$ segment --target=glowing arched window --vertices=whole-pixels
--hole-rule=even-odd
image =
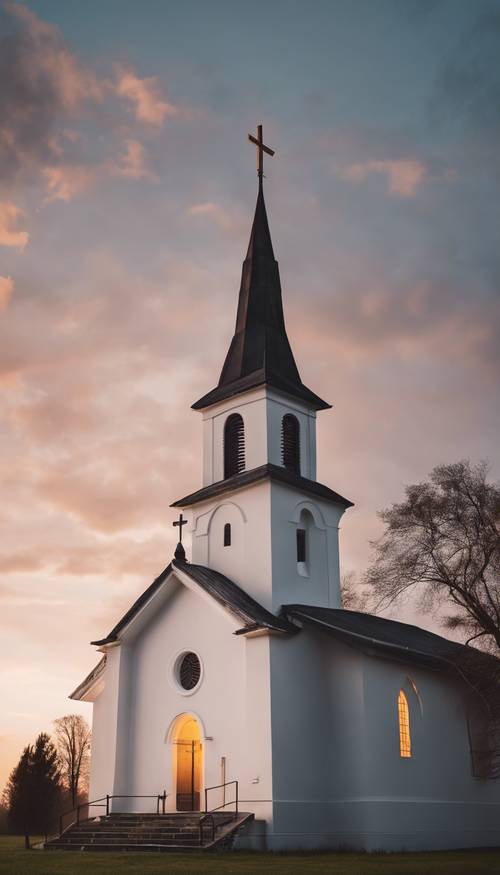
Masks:
[[[411,749],[410,726],[408,701],[404,692],[400,690],[398,698],[399,739],[400,743],[400,756],[406,758],[411,757]]]
[[[300,426],[296,417],[292,414],[287,414],[283,417],[282,424],[282,438],[281,445],[283,466],[294,473],[300,474]]]
[[[245,453],[244,424],[243,419],[240,414],[231,414],[226,420],[224,428],[224,477],[225,479],[241,472],[245,469]]]

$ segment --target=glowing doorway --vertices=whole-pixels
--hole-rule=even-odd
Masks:
[[[179,724],[174,743],[175,747],[176,771],[176,806],[178,811],[200,811],[200,796],[202,776],[202,745],[198,722],[191,715],[186,715]]]

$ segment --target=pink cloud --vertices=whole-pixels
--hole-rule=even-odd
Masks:
[[[28,243],[29,236],[27,232],[19,230],[15,227],[22,212],[15,204],[9,201],[0,202],[0,245],[8,247],[16,247],[22,251]]]
[[[193,205],[186,210],[186,215],[197,217],[199,216],[206,217],[218,225],[225,230],[230,230],[234,224],[231,218],[223,208],[214,202],[206,202]]]
[[[131,71],[120,71],[116,89],[117,94],[124,97],[131,102],[136,119],[160,127],[168,116],[174,116],[178,114],[177,107],[162,98],[160,94],[158,77],[152,77],[141,79]]]
[[[97,173],[97,168],[89,166],[79,165],[58,165],[43,168],[42,173],[46,180],[47,186],[47,193],[46,202],[50,202],[58,200],[70,201],[75,197],[89,190],[95,182]]]
[[[56,90],[63,108],[67,110],[74,110],[81,102],[88,100],[101,102],[104,95],[104,84],[100,82],[94,72],[80,63],[76,57],[67,48],[58,29],[42,20],[24,4],[8,2],[4,5],[7,11],[23,23],[25,31],[31,42],[31,56],[33,71],[39,77],[44,76]]]
[[[9,304],[10,300],[12,296],[14,285],[13,281],[11,277],[6,277],[0,276],[0,313],[6,310]]]
[[[364,181],[370,173],[376,173],[386,175],[389,193],[402,197],[413,197],[421,183],[426,180],[427,170],[423,163],[413,160],[373,160],[366,162],[351,164],[344,169],[341,174],[345,179],[358,184]]]
[[[137,140],[130,139],[125,141],[125,151],[120,157],[119,163],[112,168],[112,172],[116,175],[132,179],[153,178],[145,163],[145,147]]]

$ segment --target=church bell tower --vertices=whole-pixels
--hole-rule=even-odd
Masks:
[[[234,335],[225,359],[217,386],[191,405],[203,414],[203,488],[173,504],[189,513],[192,539],[191,563],[210,567],[227,576],[271,611],[289,602],[340,608],[338,525],[342,514],[352,503],[316,480],[316,412],[331,406],[302,383],[286,332],[278,263],[274,256],[263,191],[263,153],[274,154],[263,142],[261,125],[256,137],[248,136],[258,149],[258,195],[248,249],[243,265]]]

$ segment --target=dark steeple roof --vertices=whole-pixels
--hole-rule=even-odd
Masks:
[[[220,377],[218,386],[192,405],[194,409],[200,409],[254,387],[265,384],[298,398],[316,409],[325,409],[331,406],[302,384],[286,332],[283,311],[280,280],[278,264],[274,257],[261,180],[259,180],[259,188],[253,224],[247,254],[243,265],[235,332]]]

